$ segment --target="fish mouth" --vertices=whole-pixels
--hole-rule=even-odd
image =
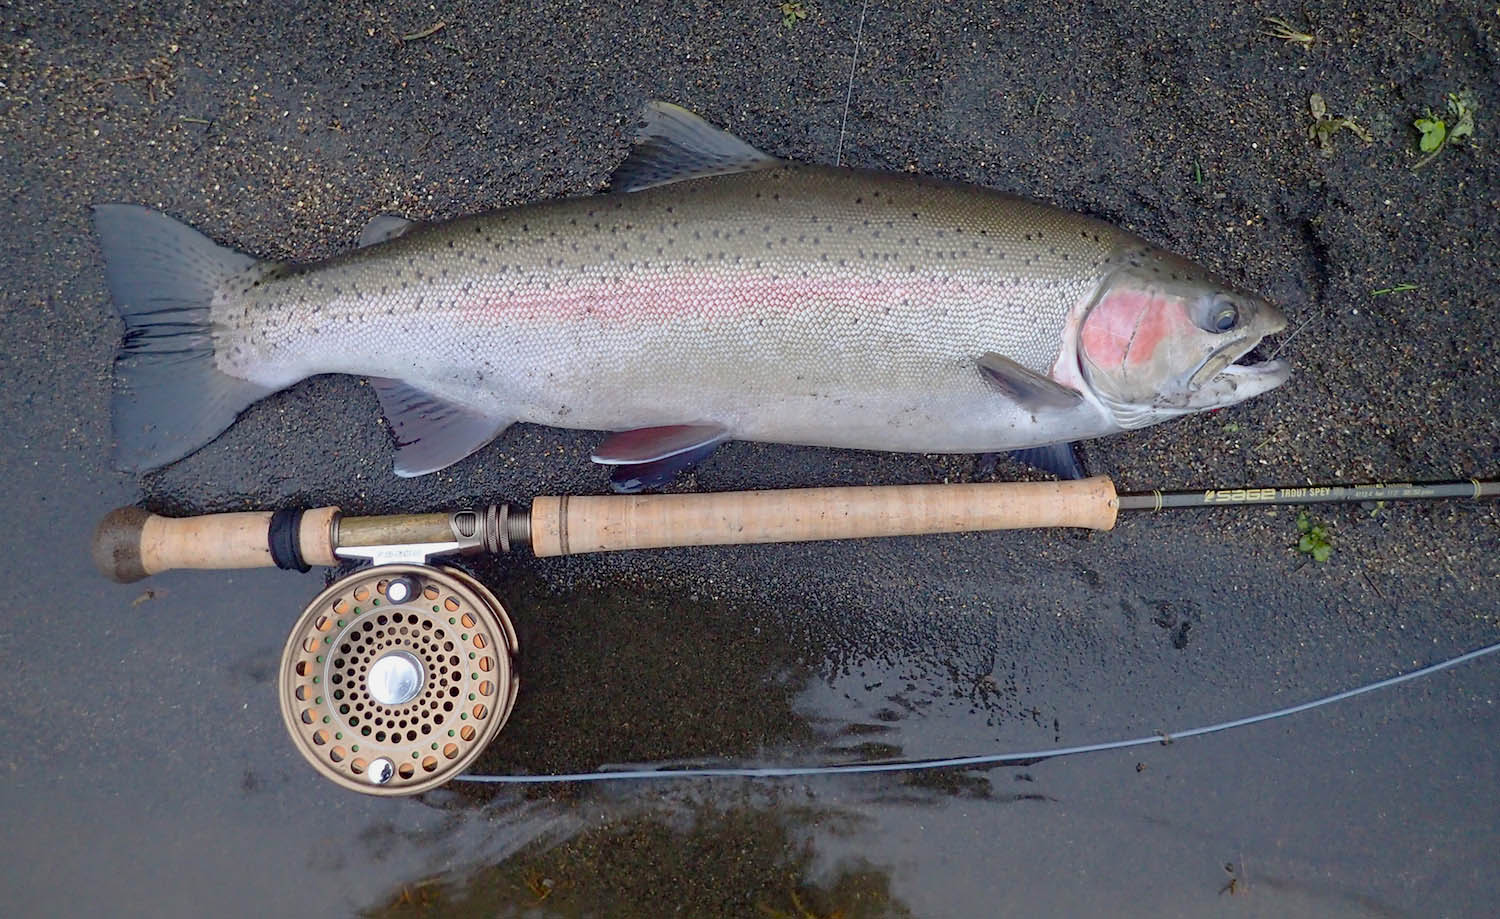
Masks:
[[[1277,388],[1290,377],[1290,366],[1285,360],[1263,359],[1259,353],[1264,335],[1251,340],[1245,340],[1227,345],[1210,354],[1191,375],[1187,389],[1194,394],[1192,400],[1200,408],[1224,407]]]

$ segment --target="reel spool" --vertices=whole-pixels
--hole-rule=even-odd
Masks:
[[[519,651],[515,631],[502,605],[483,585],[456,569],[401,563],[361,569],[332,584],[308,605],[293,629],[282,655],[279,690],[283,719],[298,749],[317,771],[347,789],[386,796],[412,795],[435,788],[464,771],[502,728],[514,706],[520,684],[512,658]]]

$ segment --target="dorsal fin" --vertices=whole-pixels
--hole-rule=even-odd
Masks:
[[[742,172],[766,167],[780,161],[753,147],[731,134],[712,126],[688,110],[668,102],[652,101],[644,107],[635,147],[610,178],[611,191],[631,192],[693,178]]]

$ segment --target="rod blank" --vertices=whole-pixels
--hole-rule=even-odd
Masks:
[[[1314,485],[1162,492],[1158,491],[1119,495],[1120,510],[1154,510],[1242,505],[1303,505],[1307,504],[1450,499],[1480,499],[1500,495],[1500,482],[1471,480],[1437,483],[1392,483],[1351,485]]]

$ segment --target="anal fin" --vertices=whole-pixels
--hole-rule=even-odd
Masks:
[[[509,419],[497,419],[433,395],[400,380],[371,377],[370,381],[397,442],[394,473],[402,477],[415,477],[439,470],[459,461],[485,445],[509,425]]]

